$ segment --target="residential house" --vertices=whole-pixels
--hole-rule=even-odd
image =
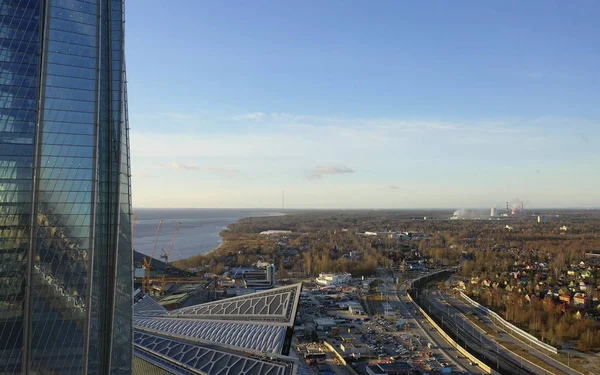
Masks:
[[[567,294],[559,294],[559,301],[560,301],[568,305],[571,305],[572,303],[572,299],[571,295]]]
[[[573,298],[573,305],[578,308],[585,308],[589,307],[590,303],[590,300],[588,296],[584,293],[576,293]]]

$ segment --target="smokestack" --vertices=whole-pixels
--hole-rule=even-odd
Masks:
[[[525,203],[521,202],[521,213],[523,216],[524,212],[524,204]]]
[[[506,202],[506,211],[508,214],[509,210],[509,202]]]

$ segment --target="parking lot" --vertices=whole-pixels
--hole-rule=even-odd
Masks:
[[[458,370],[443,351],[429,338],[430,334],[423,332],[422,325],[417,325],[411,311],[396,297],[395,301],[389,300],[386,315],[378,315],[371,317],[365,314],[357,314],[345,309],[346,304],[361,302],[361,296],[368,292],[354,285],[333,292],[329,290],[325,293],[314,288],[305,288],[297,320],[303,329],[296,329],[299,342],[308,342],[316,339],[320,342],[327,342],[339,353],[350,362],[355,361],[365,363],[402,361],[411,364],[416,370],[441,372],[445,368],[452,367],[454,374]],[[334,373],[346,370],[345,366],[334,362],[332,367],[339,367]],[[385,289],[395,294],[395,285],[388,284]],[[362,366],[355,366],[356,371],[360,374]]]

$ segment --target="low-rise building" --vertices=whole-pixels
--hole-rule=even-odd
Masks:
[[[395,315],[395,311],[391,304],[388,302],[383,302],[381,305],[381,306],[383,310],[383,314],[386,316],[391,316]]]
[[[417,263],[411,263],[406,265],[406,269],[412,271],[425,271],[429,268],[426,265]]]
[[[349,343],[347,344],[353,343],[355,342],[357,338],[353,335],[348,333],[349,334],[340,334],[340,339],[345,343]]]
[[[333,318],[315,318],[313,321],[317,330],[326,331],[328,331],[332,329],[336,326],[335,322]]]
[[[270,289],[274,287],[276,277],[275,272],[275,268],[273,264],[268,264],[264,267],[260,267],[253,270],[249,270],[243,273],[244,286],[249,289],[260,290]]]
[[[355,301],[348,301],[347,303],[349,312],[353,314],[360,315],[364,315],[365,313],[364,309],[360,303]]]
[[[280,235],[291,234],[292,232],[293,231],[285,230],[268,230],[260,232],[260,235],[273,235],[277,236]]]
[[[340,346],[340,350],[343,356],[346,357],[351,356],[355,357],[359,357],[362,355],[366,355],[371,353],[371,348],[364,344],[342,343]]]
[[[318,362],[325,361],[326,359],[326,353],[319,347],[312,346],[308,346],[303,348],[299,348],[298,353],[308,361],[314,361]]]
[[[352,278],[351,274],[347,273],[340,274],[324,273],[320,273],[318,277],[314,280],[317,285],[326,286],[341,285],[350,282]]]
[[[408,374],[412,372],[413,368],[411,365],[406,362],[396,362],[394,363],[382,363],[374,365],[370,365],[366,367],[367,374],[372,375],[395,375]]]
[[[582,293],[576,293],[573,298],[573,305],[578,308],[585,308],[589,307],[590,303],[590,299],[589,298],[586,294]]]
[[[560,294],[559,297],[559,301],[560,301],[568,305],[571,305],[572,303],[572,298],[570,295],[566,294]]]

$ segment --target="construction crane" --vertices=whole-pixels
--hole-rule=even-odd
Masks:
[[[163,254],[161,254],[161,258],[165,259],[165,264],[161,281],[162,281],[162,290],[165,290],[165,288],[167,280],[167,272],[169,256],[173,250],[174,243],[178,234],[181,223],[182,222],[178,222],[177,226],[173,235],[168,251],[166,253],[164,248],[160,250],[162,250]],[[182,282],[180,281],[175,281],[178,282]]]
[[[166,269],[169,265],[169,258],[174,248],[174,244],[179,232],[181,222],[178,223],[170,243],[168,250],[162,249],[161,258],[165,259],[165,268],[162,277],[152,277],[151,270],[151,263],[154,258],[158,240],[160,234],[162,223],[162,219],[158,226],[151,257],[144,257],[144,268],[145,272],[142,281],[142,290],[147,294],[151,289],[161,294],[166,292],[166,284],[169,283],[179,284],[186,283],[204,283],[206,289],[212,284],[213,291],[216,284],[216,279],[205,283],[207,281],[204,277],[194,276],[183,276],[167,277]]]
[[[177,226],[173,235],[169,248],[167,252],[166,253],[163,247],[162,251],[163,253],[160,257],[165,259],[165,272],[166,274],[166,269],[168,265],[168,260],[170,255],[173,250],[174,243],[178,234],[181,223],[182,222],[178,222]]]
[[[155,239],[153,246],[152,254],[150,258],[144,256],[144,264],[145,274],[142,283],[142,290],[147,293],[150,288],[151,280],[151,264],[154,257],[158,239],[160,232],[162,224],[162,220],[160,220],[158,226]]]

